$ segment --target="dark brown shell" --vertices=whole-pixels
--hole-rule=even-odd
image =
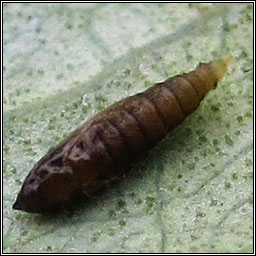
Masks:
[[[207,92],[215,87],[226,71],[228,60],[221,60],[205,64],[201,64],[192,72],[170,78],[164,82],[157,84],[143,92],[122,100],[103,111],[77,129],[66,139],[39,161],[26,178],[13,208],[30,212],[40,212],[52,210],[72,200],[75,196],[80,194],[91,195],[107,183],[119,176],[122,167],[130,162],[138,155],[149,149],[163,138],[167,132],[182,122],[184,118],[194,111]]]

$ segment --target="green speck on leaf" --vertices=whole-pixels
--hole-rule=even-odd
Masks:
[[[77,109],[79,107],[79,103],[77,102],[73,102],[72,105],[74,109]]]
[[[178,179],[181,179],[183,177],[182,174],[178,174],[177,178],[178,176]]]
[[[116,215],[116,214],[115,210],[111,209],[108,213],[109,217],[117,216]]]
[[[246,179],[248,179],[252,180],[253,178],[253,172],[251,171],[242,176]]]
[[[225,187],[226,189],[230,189],[231,187],[231,183],[229,182],[225,182]]]
[[[48,129],[51,130],[55,130],[56,126],[55,128],[56,120],[52,119],[50,119],[48,125]]]
[[[241,131],[237,130],[235,133],[236,136],[237,134],[237,136],[241,134]]]
[[[195,163],[191,163],[193,162],[187,164],[187,168],[190,170],[194,170],[195,166]]]
[[[233,173],[232,176],[232,177],[234,180],[238,179],[238,177],[237,173]]]
[[[101,231],[97,231],[99,232],[96,232],[92,235],[90,240],[93,242],[97,242],[98,239],[101,234]]]
[[[252,166],[252,160],[250,158],[246,158],[248,159],[245,159],[245,165],[248,167]]]
[[[248,57],[248,53],[244,50],[242,50],[240,56],[242,58],[247,58]]]
[[[155,198],[151,196],[147,196],[146,199],[146,204],[149,209],[150,209],[154,206],[155,200]]]
[[[11,117],[10,115],[10,121],[14,122],[17,121],[17,116],[16,115],[12,115]]]
[[[228,128],[230,128],[231,124],[230,123],[226,123],[225,126]]]
[[[195,156],[194,158],[194,162],[198,162],[199,161],[199,157]]]
[[[117,202],[117,207],[115,208],[119,209],[124,208],[126,206],[126,202],[121,199],[120,198]]]
[[[253,19],[253,12],[252,8],[253,10],[253,5],[251,4],[249,4],[246,8],[241,11],[241,14],[243,14],[246,22],[251,22]]]
[[[114,228],[110,228],[108,229],[109,233],[108,235],[112,237],[113,236],[115,235],[115,229]]]
[[[187,61],[191,61],[193,58],[193,56],[189,54],[187,54],[186,59]]]
[[[121,219],[119,222],[119,225],[123,227],[124,226],[126,225],[126,220],[125,219]]]
[[[37,32],[35,33],[40,33],[41,31],[41,27],[39,26],[37,26],[35,30]]]
[[[16,174],[17,172],[16,168],[14,167],[12,167],[10,171],[12,174]]]
[[[229,135],[225,135],[225,141],[228,146],[233,146],[234,145],[234,141],[231,139]]]
[[[178,187],[177,191],[180,192],[182,191],[182,188],[180,187]]]
[[[213,139],[213,145],[215,146],[219,145],[219,140],[217,139]]]
[[[72,25],[69,23],[67,23],[66,26],[67,29],[70,30],[72,29]]]
[[[87,113],[88,109],[88,107],[84,106],[82,107],[82,111],[84,114]]]
[[[252,118],[253,114],[253,112],[251,111],[247,111],[249,112],[246,112],[245,116],[248,118]]]
[[[15,183],[19,186],[21,186],[23,182],[21,180],[15,179]]]
[[[183,45],[184,50],[185,48],[189,48],[192,44],[191,42],[185,42]]]
[[[15,135],[15,131],[13,129],[9,129],[9,133],[13,135],[14,133]]]
[[[215,112],[219,111],[220,109],[221,104],[219,103],[215,104],[214,103],[211,107],[211,110]]]
[[[223,30],[226,32],[230,32],[232,29],[236,29],[237,28],[237,24],[233,24],[225,23],[223,26]]]
[[[47,246],[46,250],[48,251],[52,251],[52,247],[51,246]]]
[[[136,193],[134,192],[132,192],[128,195],[133,198],[136,196]]]
[[[143,202],[141,198],[136,199],[136,202],[134,202],[138,205],[139,205]]]
[[[67,69],[71,70],[75,67],[71,64],[69,62],[66,67],[67,67]]]
[[[107,100],[104,96],[100,95],[96,95],[95,98],[96,101],[99,102],[106,102]]]
[[[44,73],[44,71],[43,70],[39,70],[36,72],[40,75],[43,75]]]
[[[199,129],[194,132],[199,136],[202,134],[203,134],[203,130]]]
[[[144,86],[147,87],[151,87],[153,85],[151,81],[147,81],[147,79],[144,83]]]
[[[203,143],[207,142],[207,137],[203,135],[202,134],[199,138],[199,141]]]
[[[45,44],[46,42],[46,40],[44,39],[39,39],[40,44]]]
[[[196,8],[198,5],[198,3],[189,3],[188,6],[190,8]]]
[[[65,76],[61,73],[57,75],[56,74],[56,79],[58,79],[58,80],[63,78]]]
[[[127,69],[123,71],[123,73],[125,76],[129,76],[131,74],[131,70],[129,69]]]
[[[31,71],[29,71],[25,74],[28,74],[26,75],[30,77],[33,76],[33,72]]]
[[[21,142],[26,145],[27,145],[31,144],[31,140],[29,139],[25,139]]]
[[[132,86],[133,85],[129,82],[125,82],[124,84],[124,88],[130,89]]]
[[[244,122],[243,121],[243,116],[239,115],[238,117],[237,115],[237,121],[240,123]]]

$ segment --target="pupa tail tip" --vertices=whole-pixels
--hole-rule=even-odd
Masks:
[[[227,56],[221,59],[224,65],[228,66],[233,60],[234,62],[234,57],[230,55],[228,56]]]
[[[224,66],[227,70],[227,68],[229,65],[234,59],[234,57],[232,56],[226,56],[226,57],[218,59],[212,62],[214,65],[221,66],[223,68]]]
[[[211,65],[215,73],[218,80],[219,81],[221,80],[226,73],[228,69],[229,64],[235,59],[231,56],[228,56],[214,61],[211,64]]]

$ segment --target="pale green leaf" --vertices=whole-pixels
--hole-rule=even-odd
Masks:
[[[253,4],[241,3],[217,4],[185,3],[58,3],[5,3],[3,7],[3,101],[4,105],[3,128],[3,248],[6,253],[104,253],[111,252],[220,253],[229,252],[236,253],[253,252],[253,62]],[[100,196],[91,198],[88,202],[55,214],[31,214],[12,210],[12,205],[24,179],[35,163],[50,149],[74,129],[98,112],[120,99],[145,89],[157,82],[162,81],[171,76],[192,70],[200,62],[206,62],[224,56],[234,56],[229,71],[216,89],[208,94],[196,111],[174,130],[145,157],[143,161],[136,165],[129,175]]]

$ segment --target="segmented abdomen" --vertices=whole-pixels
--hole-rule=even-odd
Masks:
[[[150,148],[163,138],[167,132],[178,125],[188,115],[195,109],[208,90],[209,85],[212,89],[217,82],[217,77],[213,74],[209,75],[208,71],[206,79],[202,74],[198,75],[199,72],[195,72],[173,77],[162,83],[157,84],[143,92],[127,98],[115,104],[95,117],[89,124],[85,126],[81,135],[84,147],[81,150],[87,153],[91,162],[97,167],[98,179],[104,180],[119,174],[118,170],[115,166],[119,167],[123,164],[128,162],[136,155]],[[201,64],[201,67],[208,68],[207,64]],[[211,82],[207,84],[206,80]]]
[[[130,156],[143,151],[152,146],[163,138],[167,132],[178,125],[188,115],[197,107],[202,98],[188,79],[184,77],[177,76],[166,81],[158,84],[141,93],[127,98],[109,108],[96,117],[84,131],[84,139],[88,153],[94,160],[93,153],[94,149],[98,152],[104,151],[104,157],[109,164],[122,162]]]
[[[100,188],[104,181],[108,181],[120,174],[120,168],[128,163],[134,158],[154,145],[164,137],[168,131],[175,127],[183,121],[185,117],[192,113],[209,90],[213,89],[226,72],[228,60],[224,59],[206,64],[200,64],[198,68],[192,72],[170,78],[164,82],[157,84],[143,92],[127,98],[113,105],[93,118],[78,129],[68,138],[42,159],[32,170],[27,177],[15,203],[13,208],[34,212],[49,210],[70,200],[74,194],[80,191],[88,195],[93,193]]]

